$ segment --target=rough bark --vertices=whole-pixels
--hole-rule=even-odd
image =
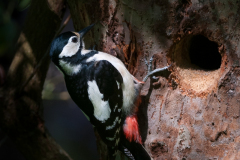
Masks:
[[[42,118],[42,105],[41,94],[43,87],[43,85],[50,60],[47,51],[50,44],[57,31],[60,27],[65,5],[63,0],[58,1],[56,0],[51,1],[43,0],[36,1],[32,1],[24,27],[18,40],[15,56],[7,74],[7,79],[1,91],[0,108],[0,121],[1,129],[10,137],[17,147],[22,153],[27,160],[49,160],[51,159],[66,160],[72,159],[68,155],[51,137],[44,126],[44,122]],[[29,82],[27,81],[33,72],[35,73]]]
[[[207,1],[193,0],[150,0],[146,1],[138,0],[115,0],[85,1],[73,0],[68,2],[73,19],[75,29],[79,30],[87,26],[92,23],[97,23],[88,38],[84,38],[91,45],[97,44],[97,49],[114,55],[121,59],[126,65],[130,72],[140,80],[146,75],[147,68],[144,63],[144,58],[148,58],[155,54],[154,67],[157,68],[172,64],[170,76],[166,78],[162,77],[156,82],[147,82],[141,93],[143,101],[139,114],[140,125],[142,136],[145,142],[145,146],[154,159],[239,159],[240,155],[240,111],[239,107],[240,89],[240,73],[239,62],[240,56],[239,43],[240,5],[239,1],[227,0],[211,0]],[[216,42],[210,44],[210,50],[203,51],[212,56],[199,57],[201,48],[193,48],[209,40]],[[106,155],[103,147],[99,147],[101,159],[106,159]],[[218,63],[221,65],[214,69],[210,67]],[[195,58],[197,61],[202,58],[204,59],[198,63],[193,64]],[[207,38],[200,37],[195,35],[201,35]]]

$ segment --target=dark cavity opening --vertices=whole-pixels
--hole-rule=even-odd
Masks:
[[[218,50],[218,44],[215,42],[211,41],[207,38],[205,36],[199,35],[197,35],[192,37],[190,46],[189,55],[191,62],[191,63],[196,65],[205,70],[215,70],[220,68],[221,64],[221,56]]]

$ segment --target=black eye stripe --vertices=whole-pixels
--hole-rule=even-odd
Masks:
[[[78,41],[77,37],[73,37],[71,41],[74,43],[77,43]]]

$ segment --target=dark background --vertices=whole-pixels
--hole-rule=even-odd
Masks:
[[[42,94],[44,111],[43,117],[47,128],[52,137],[56,140],[74,160],[94,160],[98,159],[98,156],[93,129],[91,125],[80,110],[71,99],[66,89],[62,73],[51,63],[49,69]],[[30,0],[1,0],[0,3],[0,74],[6,74],[14,55],[14,48],[16,45],[17,39],[24,24],[27,13],[28,7],[30,4]],[[1,131],[1,125],[0,128],[0,160],[26,160],[18,150],[5,133]],[[72,20],[70,20],[68,24],[64,29],[63,32],[71,30],[74,30]],[[69,15],[69,11],[67,9],[63,21]],[[0,79],[0,85],[3,85],[4,79]]]

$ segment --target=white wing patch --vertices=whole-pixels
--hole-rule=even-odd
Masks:
[[[134,101],[137,95],[136,95],[134,87],[133,77],[128,71],[124,65],[120,60],[113,56],[109,54],[102,52],[98,52],[98,54],[96,54],[93,56],[87,59],[87,62],[95,61],[106,60],[112,64],[120,73],[123,79],[123,84],[121,84],[121,85],[123,92],[123,109],[126,114],[130,114],[131,112],[132,107],[134,107]],[[119,84],[118,87],[120,87]],[[87,50],[86,51],[87,53]]]
[[[68,75],[72,75],[77,73],[81,71],[81,64],[77,65],[71,65],[71,64],[66,62],[62,60],[61,61],[60,59],[59,64],[63,69],[66,73]]]
[[[106,120],[110,117],[111,110],[108,101],[103,101],[103,94],[101,94],[98,87],[96,83],[97,82],[93,80],[88,82],[88,91],[89,97],[93,105],[94,109],[94,114],[95,118],[99,120],[100,121],[104,122]]]

